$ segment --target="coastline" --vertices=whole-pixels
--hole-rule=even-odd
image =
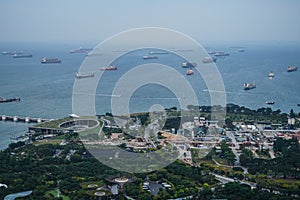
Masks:
[[[0,145],[0,151],[5,150],[11,143],[15,143],[21,141],[26,138],[28,133],[31,126],[36,126],[35,123],[14,122],[8,121],[0,121],[1,126],[7,126],[7,130],[11,130],[5,134],[1,135],[2,139]],[[270,109],[270,113],[276,113],[279,111],[277,110],[273,110],[267,105],[264,107],[258,108],[257,110],[248,108],[241,105],[235,105],[237,104],[228,103],[226,108],[227,112],[226,113],[225,119],[229,119],[232,118],[232,115],[243,115],[243,113],[237,113],[232,112],[232,109],[236,109],[240,110],[239,112],[242,110],[246,111],[247,115],[252,115],[249,113],[256,113],[260,110],[265,109]],[[205,116],[209,116],[211,113],[209,110],[213,107],[209,106],[200,106],[200,110],[202,110],[201,112],[197,111],[199,116],[201,113],[207,115]],[[149,113],[145,111],[141,112],[135,112],[130,114],[120,115],[122,117],[126,117],[142,115]],[[272,119],[267,116],[265,116],[265,121],[266,122],[262,121],[258,123],[263,123],[268,122],[266,123],[271,125],[271,123]],[[57,120],[60,121],[66,119],[70,120],[69,117],[64,117],[62,118],[58,118],[53,121]],[[279,113],[280,115],[288,117],[289,115],[288,113],[280,112]],[[191,110],[190,111],[186,110],[187,111],[177,111],[177,109],[173,110],[179,113],[182,112],[196,112]],[[17,127],[17,131],[12,131],[10,127],[12,127],[10,126]],[[286,118],[286,122],[288,122],[288,118]],[[191,109],[193,109],[193,106],[191,106]],[[168,109],[166,110],[170,110],[172,109]],[[298,119],[299,121],[299,117],[298,115]],[[294,114],[297,115],[297,113]]]
[[[51,43],[35,42],[25,42],[0,41],[2,45],[3,50],[26,50],[33,54],[33,58],[24,60],[14,60],[11,56],[0,55],[1,59],[0,68],[5,73],[0,73],[0,78],[4,83],[1,87],[1,96],[11,96],[13,91],[14,96],[20,96],[23,101],[16,103],[0,104],[1,114],[14,115],[22,115],[37,116],[47,118],[60,118],[73,111],[70,103],[72,100],[72,88],[74,81],[74,75],[78,70],[79,65],[85,58],[85,54],[70,54],[69,50],[81,45],[93,47],[97,42],[93,41],[79,41],[75,42],[59,41]],[[270,107],[274,110],[279,109],[283,112],[288,112],[293,108],[296,114],[300,112],[300,106],[297,106],[300,100],[294,91],[298,91],[299,76],[299,72],[291,73],[286,73],[286,67],[291,63],[298,64],[299,60],[297,54],[300,48],[300,42],[294,43],[287,41],[272,41],[268,42],[254,41],[240,41],[233,42],[215,41],[200,41],[207,51],[220,50],[230,53],[230,56],[224,59],[219,59],[216,63],[221,74],[223,76],[229,102],[253,109],[257,109],[261,107]],[[16,123],[0,122],[6,124],[1,124],[0,129],[0,149],[6,148],[11,142],[10,137],[17,137],[27,132],[27,126]],[[39,58],[46,55],[60,56],[64,62],[63,66],[41,66]],[[130,58],[124,58],[124,62],[117,61],[119,67],[116,73],[123,73],[124,67],[129,66],[134,63],[136,54],[130,54]],[[196,88],[200,95],[200,99],[203,104],[209,104],[209,92],[203,92],[205,85],[199,85],[199,88]],[[100,98],[97,97],[98,104],[96,106],[101,108],[96,112],[101,113],[111,112],[108,107],[98,105],[106,105],[106,97]],[[252,91],[243,91],[242,85],[245,80],[251,82],[255,80],[258,87]],[[141,111],[147,108],[148,102],[137,99],[134,105],[138,107],[133,112]],[[267,77],[271,67],[276,75],[271,81]],[[110,78],[114,78],[115,74],[110,74],[107,78],[107,84],[114,84],[114,81],[110,81]],[[237,52],[236,46],[241,46],[245,48],[245,52],[241,53]],[[271,99],[277,102],[273,105],[265,105],[265,101]],[[172,59],[165,59],[166,63],[178,66]],[[189,77],[194,85],[198,87],[198,83],[195,77]],[[141,92],[137,95],[148,95]],[[24,69],[20,74],[20,69]],[[38,93],[35,91],[44,91]]]

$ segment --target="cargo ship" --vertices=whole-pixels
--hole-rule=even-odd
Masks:
[[[217,52],[213,55],[216,56],[229,56],[231,54],[227,53],[221,52]]]
[[[41,59],[41,63],[44,64],[59,63],[61,63],[61,60],[57,58],[48,58],[44,57]]]
[[[79,79],[82,78],[87,78],[94,77],[94,73],[87,73],[83,74],[79,72],[77,72],[75,76],[75,77]]]
[[[13,58],[30,58],[33,56],[31,54],[27,54],[19,53],[20,54],[16,53],[14,55],[13,53]]]
[[[209,55],[213,55],[217,53],[218,52],[213,51],[209,51],[208,53]]]
[[[292,72],[297,71],[297,67],[295,66],[288,66],[287,68],[287,72]]]
[[[14,102],[19,102],[20,100],[20,98],[18,97],[5,99],[1,97],[0,98],[0,103]]]
[[[231,54],[227,53],[226,53],[222,51],[209,51],[208,53],[209,55],[220,56],[228,56]]]
[[[275,101],[267,101],[264,103],[271,105],[275,104]]]
[[[243,90],[248,90],[256,88],[256,84],[254,83],[244,83],[243,88],[245,89]]]
[[[157,59],[158,57],[157,56],[149,55],[144,55],[143,58],[144,60],[153,59]]]
[[[116,66],[112,65],[111,65],[107,67],[101,67],[100,70],[103,71],[113,71],[118,69]]]
[[[93,49],[91,48],[84,48],[80,47],[79,49],[74,49],[69,51],[69,53],[87,53],[91,51]]]
[[[164,54],[168,54],[168,52],[158,51],[152,51],[148,53],[151,55],[155,55],[158,54],[156,55]]]
[[[272,78],[276,75],[271,71],[268,76],[270,78]]]

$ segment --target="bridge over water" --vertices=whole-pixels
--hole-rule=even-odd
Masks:
[[[9,121],[16,122],[33,123],[39,123],[43,122],[50,121],[50,119],[37,118],[31,117],[18,116],[14,116],[0,115],[0,121]]]

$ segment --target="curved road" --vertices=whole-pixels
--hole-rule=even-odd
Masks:
[[[225,184],[225,183],[232,182],[239,182],[241,184],[245,184],[250,186],[252,188],[250,189],[256,188],[256,185],[258,184],[251,182],[238,180],[234,180],[234,179],[222,176],[214,173],[210,173],[210,174],[215,176],[217,180],[218,180]]]

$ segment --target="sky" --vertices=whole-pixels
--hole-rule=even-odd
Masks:
[[[173,29],[184,33],[197,40],[224,41],[267,41],[271,40],[280,41],[300,41],[300,0],[84,0],[0,0],[0,41],[22,41],[26,42],[39,41],[100,41],[120,32],[133,28],[150,27],[160,27]]]

